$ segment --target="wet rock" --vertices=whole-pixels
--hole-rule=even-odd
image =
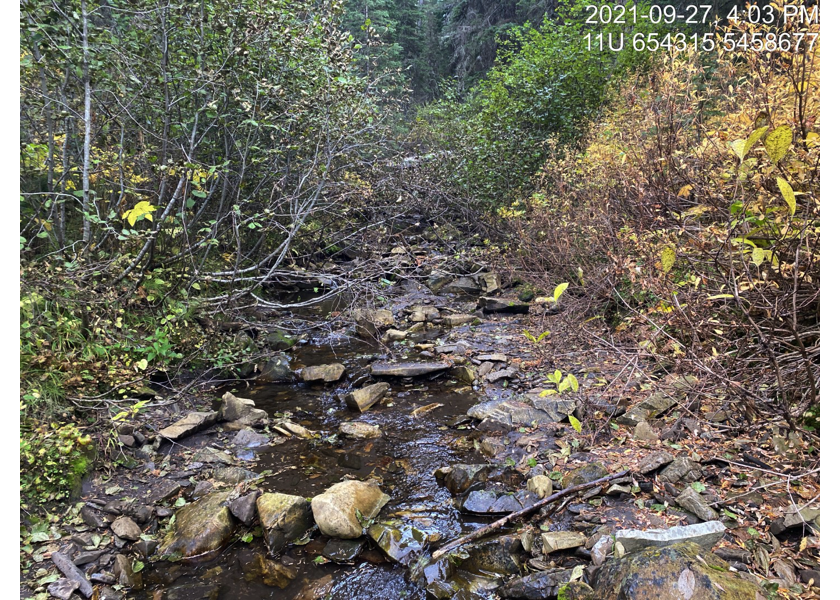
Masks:
[[[340,433],[348,437],[355,439],[372,439],[381,437],[382,434],[378,425],[372,425],[360,422],[345,422],[340,424],[339,429]]]
[[[493,458],[495,457],[505,450],[506,446],[502,440],[496,437],[485,437],[479,445],[479,451],[485,456],[489,458]]]
[[[763,597],[762,588],[729,572],[725,562],[692,542],[684,542],[663,548],[648,548],[616,560],[608,561],[595,575],[593,586],[595,597],[601,600],[640,600],[654,598],[661,600],[718,600],[753,599]]]
[[[539,501],[539,497],[530,491],[520,490],[512,494],[489,490],[474,490],[458,502],[460,510],[482,514],[505,514],[515,512],[531,506]]]
[[[256,506],[268,549],[273,553],[281,553],[288,544],[299,538],[314,525],[312,507],[308,501],[303,497],[278,493],[264,493],[257,499]]]
[[[67,555],[61,552],[52,552],[51,559],[61,573],[68,579],[78,584],[78,591],[86,597],[90,598],[94,592],[91,584],[85,575],[70,559]]]
[[[240,565],[245,575],[246,581],[261,581],[264,585],[284,589],[297,577],[297,570],[290,566],[285,565],[281,562],[269,559],[259,552],[252,556],[240,555]]]
[[[545,411],[536,409],[528,403],[514,400],[492,400],[475,405],[468,410],[467,415],[473,418],[483,420],[483,428],[491,428],[495,426],[504,429],[512,429],[523,425],[530,426],[534,421],[538,425],[548,424],[555,421]]]
[[[527,314],[530,309],[530,305],[516,300],[502,298],[480,297],[478,305],[487,313],[522,314]]]
[[[719,517],[718,513],[713,509],[709,505],[697,491],[689,485],[676,499],[677,504],[683,508],[691,512],[704,521],[716,521]]]
[[[234,467],[223,467],[214,469],[211,474],[212,478],[216,481],[226,484],[233,485],[249,480],[258,478],[259,474],[241,467],[232,466]]]
[[[195,502],[176,511],[174,528],[165,538],[160,549],[160,554],[165,555],[177,554],[185,558],[196,556],[219,549],[226,543],[233,531],[235,525],[231,513],[225,504],[228,494],[224,492],[216,492],[208,494]]]
[[[119,500],[114,500],[107,503],[102,509],[115,515],[124,515],[129,517],[137,522],[144,523],[148,522],[153,517],[153,511],[151,507],[143,504],[137,504]]]
[[[409,320],[413,322],[421,322],[432,321],[440,318],[440,313],[434,306],[416,305],[408,309],[410,313]]]
[[[481,292],[481,288],[472,277],[460,277],[442,287],[442,293],[447,293],[467,295],[476,295]]]
[[[658,475],[661,482],[675,484],[679,482],[689,484],[698,480],[702,477],[702,472],[700,464],[686,457],[677,457]]]
[[[381,377],[385,376],[394,377],[414,377],[431,374],[449,369],[449,364],[442,362],[415,362],[393,363],[380,363],[371,364],[371,375],[375,377]]]
[[[511,379],[515,377],[518,373],[517,369],[513,368],[508,368],[486,374],[485,379],[490,383],[494,383],[503,379]]]
[[[726,530],[725,525],[719,521],[710,521],[705,523],[683,526],[672,527],[668,529],[650,529],[645,531],[637,530],[623,530],[615,532],[615,540],[621,543],[628,554],[649,547],[660,547],[683,542],[691,542],[709,550],[722,538]]]
[[[611,537],[603,534],[591,548],[591,558],[594,565],[599,566],[603,564],[608,554],[612,551],[613,545],[613,541]]]
[[[363,530],[356,513],[360,513],[363,519],[373,519],[391,498],[382,493],[375,482],[351,481],[340,482],[312,499],[312,512],[316,523],[324,535],[346,539],[353,539],[362,535]]]
[[[799,572],[801,582],[807,585],[811,585],[818,588],[820,587],[820,571],[813,569],[804,569]]]
[[[609,472],[605,466],[598,462],[592,462],[566,473],[562,478],[560,487],[565,488],[584,484],[592,482],[609,475]]]
[[[634,432],[634,438],[643,441],[655,441],[659,439],[659,435],[651,426],[647,421],[641,421],[636,426]]]
[[[327,543],[321,553],[324,556],[332,561],[340,564],[345,563],[350,563],[360,555],[365,546],[365,540],[351,539],[353,540],[332,538]]]
[[[541,536],[544,553],[548,554],[556,551],[584,546],[586,542],[586,537],[583,533],[568,531],[557,531],[555,532],[544,532]]]
[[[277,330],[267,335],[265,339],[267,346],[274,351],[285,351],[291,349],[299,340],[299,338],[292,336],[281,330]]]
[[[651,473],[663,466],[670,464],[674,460],[674,456],[668,452],[660,451],[647,454],[641,461],[638,469],[640,473],[645,474]]]
[[[486,273],[477,275],[478,282],[481,287],[482,294],[492,294],[500,290],[502,286],[500,276],[496,273]]]
[[[444,467],[435,471],[435,477],[445,485],[454,496],[464,492],[472,485],[477,482],[486,482],[489,474],[493,469],[493,465],[471,464],[456,464],[449,467]]]
[[[87,526],[97,529],[103,529],[107,527],[114,518],[109,515],[104,515],[99,511],[86,504],[80,511],[80,515]]]
[[[527,489],[537,495],[541,499],[543,499],[550,495],[553,491],[553,483],[551,479],[544,475],[537,475],[537,476],[530,478],[527,483]]]
[[[256,503],[259,492],[255,491],[251,493],[229,502],[229,508],[234,517],[246,525],[250,525],[252,523],[256,513]]]
[[[232,443],[236,446],[250,448],[262,446],[269,443],[269,437],[258,433],[254,430],[248,427],[239,430],[232,440]]]
[[[302,369],[301,376],[305,382],[320,382],[329,383],[339,381],[345,372],[345,366],[339,363],[334,364],[306,367]]]
[[[382,342],[386,344],[395,341],[400,341],[406,339],[409,333],[394,329],[390,329],[385,332],[382,338]]]
[[[461,559],[460,568],[477,574],[496,574],[503,575],[518,574],[521,568],[519,554],[522,549],[522,544],[518,535],[499,535],[462,547],[458,555],[465,553],[469,556]]]
[[[48,585],[47,589],[48,593],[52,596],[61,600],[69,600],[73,594],[79,587],[79,582],[65,578],[61,578]]]
[[[147,499],[154,503],[161,502],[172,499],[180,493],[181,489],[180,484],[174,481],[166,479],[153,483]]]
[[[504,598],[510,598],[532,600],[557,599],[560,586],[568,582],[572,575],[572,570],[554,569],[535,573],[522,577],[515,578],[498,589],[498,594]]]
[[[453,280],[452,277],[437,271],[432,271],[426,282],[427,287],[432,291],[436,293]]]
[[[383,551],[389,559],[400,564],[408,565],[421,555],[428,536],[423,532],[406,523],[399,521],[387,521],[383,523],[375,523],[369,529],[369,535],[373,540]]]
[[[357,325],[358,332],[364,337],[376,338],[378,330],[392,327],[395,323],[393,314],[390,310],[384,309],[375,310],[371,309],[357,309],[352,312],[351,315]]]
[[[493,354],[480,354],[476,356],[476,360],[482,361],[499,362],[507,362],[507,355],[500,353],[495,353]]]
[[[465,314],[451,314],[443,316],[443,324],[447,326],[454,327],[471,323],[479,319],[475,315]]]
[[[387,394],[390,389],[390,385],[384,382],[380,382],[355,391],[349,394],[346,398],[346,403],[349,408],[361,412],[365,412],[372,406],[381,400]]]
[[[467,366],[457,366],[452,368],[450,372],[453,377],[462,383],[471,384],[477,379],[477,374],[474,368]]]
[[[197,499],[205,496],[210,493],[215,489],[212,481],[205,480],[197,483],[194,488],[191,495],[193,499]]]
[[[114,573],[120,585],[131,589],[138,590],[143,589],[142,574],[139,572],[134,573],[132,559],[122,554],[117,554],[114,566]]]
[[[159,433],[160,436],[171,440],[178,440],[193,434],[216,423],[218,415],[216,412],[191,412],[185,417],[163,429]]]
[[[128,517],[123,516],[116,519],[111,525],[111,530],[119,537],[131,541],[137,541],[142,534],[142,530],[140,528],[133,520]]]
[[[116,578],[113,573],[107,572],[95,572],[90,577],[91,581],[95,583],[112,584],[116,583]]]
[[[256,381],[267,383],[278,382],[290,382],[294,380],[294,372],[291,368],[288,355],[280,353],[264,361],[260,366],[260,372]]]
[[[237,421],[249,415],[252,411],[257,410],[254,401],[250,399],[239,398],[228,392],[222,396],[222,403],[219,410],[220,421],[229,422]]]
[[[82,566],[96,561],[108,550],[104,549],[98,549],[100,550],[85,551],[81,551],[74,556],[73,563],[77,566]]]
[[[197,451],[193,456],[193,461],[196,462],[212,464],[221,464],[232,465],[236,463],[236,460],[230,455],[220,450],[209,447],[204,447]]]
[[[132,549],[136,552],[141,556],[145,558],[151,557],[153,555],[159,544],[159,542],[155,540],[141,540],[132,545]]]

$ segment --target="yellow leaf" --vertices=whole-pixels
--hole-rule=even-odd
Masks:
[[[554,289],[553,296],[556,303],[559,298],[565,291],[568,287],[569,283],[561,283]]]
[[[734,295],[730,294],[720,294],[716,295],[710,296],[706,299],[710,300],[734,298]]]
[[[675,263],[676,257],[675,250],[671,246],[667,246],[662,250],[661,255],[661,266],[662,272],[667,274],[673,267]]]
[[[768,128],[769,127],[765,126],[757,129],[752,133],[746,141],[744,147],[744,156],[746,156],[758,140],[764,135]]]
[[[790,210],[790,214],[794,216],[796,209],[796,199],[793,191],[789,183],[783,177],[777,177],[777,184],[785,201],[788,205]]]
[[[578,381],[574,375],[570,374],[567,377],[571,385],[572,390],[576,393],[579,389],[579,385]]]
[[[746,149],[745,151],[747,141],[742,139],[737,140],[733,140],[730,144],[734,152],[738,158],[742,161],[746,153]]]
[[[765,253],[763,249],[757,247],[752,250],[752,261],[756,266],[760,266],[763,262],[765,257]]]
[[[783,125],[773,130],[764,140],[764,145],[770,159],[775,163],[779,162],[787,152],[793,138],[793,133],[790,127]]]
[[[678,193],[678,197],[685,197],[685,198],[689,197],[690,193],[693,188],[692,184],[687,184],[680,189]]]
[[[580,422],[577,418],[572,415],[568,415],[568,418],[575,431],[579,433],[582,431],[582,426]]]

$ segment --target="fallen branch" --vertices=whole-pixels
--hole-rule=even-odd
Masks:
[[[629,469],[624,471],[606,476],[594,481],[563,489],[539,501],[531,506],[510,514],[461,538],[456,539],[440,548],[432,554],[432,559],[436,560],[460,546],[467,543],[472,542],[500,529],[508,523],[526,515],[565,496],[594,487],[629,474]]]

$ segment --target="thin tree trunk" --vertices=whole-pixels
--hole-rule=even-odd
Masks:
[[[90,161],[92,125],[91,120],[91,88],[89,60],[88,17],[86,0],[81,0],[82,37],[83,57],[84,108],[84,140],[82,186],[83,195],[82,200],[83,235],[82,239],[85,249],[89,243],[91,236],[90,222],[88,215],[90,208]]]

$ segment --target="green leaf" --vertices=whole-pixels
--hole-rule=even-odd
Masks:
[[[565,292],[569,285],[569,283],[560,283],[555,289],[553,293],[553,297],[556,303],[558,301],[560,296]]]
[[[746,147],[747,141],[742,139],[731,141],[730,145],[735,153],[739,160],[743,161],[744,157],[746,154]]]
[[[662,250],[660,258],[661,262],[661,268],[662,272],[667,274],[673,267],[675,263],[676,259],[676,253],[673,247],[667,246]]]
[[[576,432],[580,433],[582,430],[582,426],[580,422],[577,418],[572,415],[568,415],[568,418],[572,426],[575,430]]]
[[[132,569],[133,573],[138,573],[142,571],[145,566],[145,564],[141,561],[135,559],[132,563]]]
[[[795,195],[789,183],[783,177],[777,177],[777,184],[781,192],[784,199],[789,206],[791,217],[795,214],[797,205]]]
[[[706,490],[706,486],[702,483],[698,481],[694,481],[696,482],[691,483],[691,486],[696,492],[701,493]]]
[[[175,501],[174,506],[177,507],[182,507],[186,505],[186,501],[184,497],[180,497]]]
[[[578,392],[579,388],[579,384],[578,381],[574,375],[570,373],[567,377],[566,379],[570,382],[571,388],[574,392]]]
[[[783,125],[773,130],[764,140],[764,146],[771,161],[778,163],[785,155],[789,148],[793,138],[793,132],[789,126]]]
[[[762,249],[757,247],[752,250],[752,261],[755,265],[760,267],[764,260],[765,256],[765,251]]]

